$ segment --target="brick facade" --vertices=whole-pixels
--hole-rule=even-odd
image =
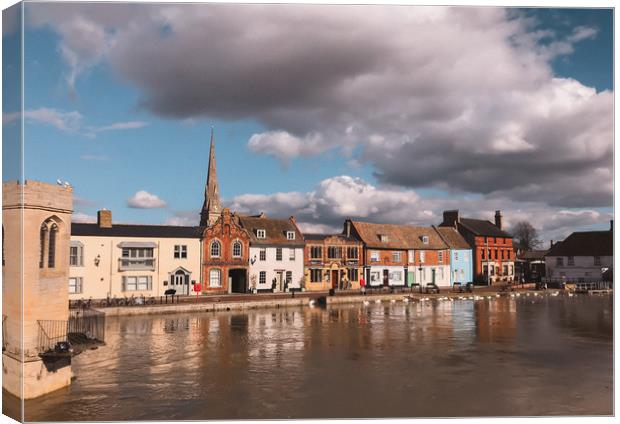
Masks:
[[[358,240],[342,235],[304,235],[306,242],[304,254],[305,276],[305,288],[310,291],[317,291],[342,288],[343,279],[349,283],[348,288],[359,289],[359,281],[362,276],[363,256],[363,244]]]

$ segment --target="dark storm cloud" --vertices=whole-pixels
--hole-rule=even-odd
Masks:
[[[67,80],[71,86],[80,73],[102,61],[108,61],[118,76],[140,88],[142,106],[167,118],[194,118],[255,119],[268,129],[247,141],[252,152],[274,156],[284,163],[295,157],[317,155],[333,149],[350,158],[353,151],[360,152],[355,160],[372,164],[381,183],[413,187],[440,187],[454,192],[482,193],[492,199],[540,202],[561,207],[610,206],[612,194],[613,95],[609,92],[598,92],[573,80],[554,77],[549,60],[572,53],[574,44],[596,36],[596,29],[580,26],[562,40],[548,29],[533,27],[535,21],[498,8],[470,8],[292,5],[140,5],[136,7],[90,8],[83,5],[29,5],[32,26],[49,25],[62,36],[60,50],[68,66]]]

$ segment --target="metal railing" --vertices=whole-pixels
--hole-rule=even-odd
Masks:
[[[69,320],[37,320],[38,328],[39,326],[37,345],[37,349],[40,353],[47,352],[54,349],[57,343],[68,341],[79,344],[79,343],[94,340],[103,342],[105,338],[105,314],[101,312],[89,309],[77,309],[69,311]]]
[[[156,260],[155,258],[118,258],[119,268],[120,271],[133,270],[155,270]]]

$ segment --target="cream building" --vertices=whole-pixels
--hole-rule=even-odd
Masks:
[[[69,255],[69,273],[68,290],[70,299],[103,299],[108,297],[161,296],[168,289],[176,289],[176,294],[183,295],[194,294],[194,283],[200,283],[201,258],[200,227],[113,224],[111,211],[103,210],[98,212],[98,223],[74,223],[72,227]]]

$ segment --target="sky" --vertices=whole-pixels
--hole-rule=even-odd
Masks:
[[[95,3],[24,3],[24,174],[27,180],[67,181],[74,187],[74,222],[94,222],[97,209],[111,209],[115,223],[197,225],[203,198],[211,127],[215,136],[219,183],[224,205],[243,214],[264,212],[273,217],[295,216],[305,232],[338,232],[346,218],[417,225],[440,224],[443,210],[458,208],[463,216],[493,220],[494,210],[502,210],[506,228],[527,220],[539,230],[542,240],[560,240],[576,230],[607,229],[613,213],[613,15],[611,9],[522,9],[493,7],[274,5]],[[19,130],[18,91],[5,89],[3,116],[3,139],[15,137]],[[3,31],[3,69],[5,77],[16,73],[15,52],[20,33],[5,20]],[[4,179],[11,179],[18,171],[6,158],[15,147],[4,141]]]

